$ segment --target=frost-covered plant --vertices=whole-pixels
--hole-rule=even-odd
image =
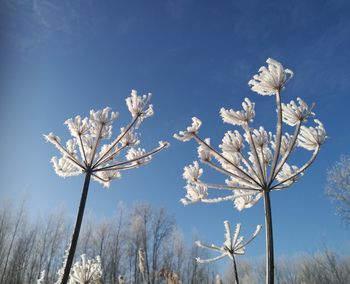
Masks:
[[[123,275],[119,275],[118,278],[118,284],[125,284],[125,280]]]
[[[72,283],[87,284],[98,284],[101,282],[102,274],[101,258],[98,255],[95,260],[91,260],[87,258],[85,254],[82,255],[81,256],[81,262],[76,262],[73,266],[71,270],[70,277],[72,279]]]
[[[237,224],[235,230],[234,234],[232,234],[230,226],[229,221],[224,221],[225,232],[224,237],[225,235],[225,240],[222,246],[217,246],[213,244],[212,245],[208,245],[200,241],[196,241],[196,245],[202,248],[206,248],[207,249],[216,251],[220,253],[220,255],[210,259],[205,259],[196,258],[197,262],[202,263],[206,263],[213,262],[217,260],[221,259],[227,256],[231,259],[233,264],[234,272],[235,279],[237,284],[239,284],[239,280],[236,262],[235,255],[244,255],[246,246],[255,238],[260,231],[262,226],[261,225],[257,225],[256,229],[248,241],[244,241],[244,238],[241,236],[239,236],[241,228],[241,224]]]
[[[263,96],[274,96],[276,101],[277,115],[276,133],[273,135],[262,127],[254,128],[250,125],[255,117],[255,104],[247,97],[242,104],[243,109],[238,111],[230,109],[221,108],[220,113],[224,123],[242,127],[243,135],[237,130],[226,132],[219,147],[220,151],[214,149],[210,142],[210,138],[203,139],[197,134],[202,123],[197,117],[192,117],[192,125],[185,130],[173,135],[177,139],[184,142],[193,139],[199,144],[198,151],[199,160],[204,164],[227,176],[224,184],[212,184],[201,179],[203,172],[197,161],[184,168],[183,176],[187,183],[186,187],[187,192],[186,197],[181,200],[184,205],[196,202],[212,203],[226,201],[233,201],[235,207],[239,210],[252,207],[263,196],[265,208],[267,258],[266,273],[266,283],[274,283],[273,236],[270,197],[270,192],[288,188],[302,176],[304,172],[313,162],[326,138],[326,133],[323,125],[319,120],[315,119],[316,126],[305,126],[306,121],[315,115],[312,111],[313,105],[309,107],[301,98],[286,104],[281,102],[281,91],[285,88],[286,84],[293,76],[293,72],[288,69],[284,69],[281,63],[269,58],[267,62],[268,66],[261,67],[258,74],[254,75],[252,80],[248,82],[252,90]],[[288,164],[287,161],[293,151],[297,146],[313,152],[311,158],[300,167]],[[209,189],[217,189],[229,193],[213,198],[209,198]],[[295,128],[293,135],[283,133],[283,122],[289,126]]]
[[[163,278],[167,284],[182,284],[182,282],[179,277],[176,273],[168,269],[164,268],[162,268],[157,274],[157,275],[159,278]]]
[[[108,188],[112,180],[121,178],[121,172],[127,170],[137,168],[150,162],[153,155],[170,145],[166,142],[160,141],[159,146],[148,152],[141,148],[136,147],[140,142],[138,134],[135,131],[140,125],[143,120],[153,115],[153,107],[149,102],[152,94],[138,96],[136,91],[132,89],[131,96],[126,99],[127,106],[132,116],[132,120],[130,124],[120,129],[120,134],[112,140],[112,124],[118,118],[118,113],[114,112],[108,107],[101,110],[91,110],[89,117],[82,118],[78,115],[73,119],[68,119],[65,122],[73,138],[67,141],[65,145],[61,142],[60,138],[52,133],[45,135],[46,140],[54,145],[63,156],[59,158],[53,157],[51,161],[55,171],[61,177],[75,176],[84,174],[85,178],[77,219],[67,259],[62,283],[67,283],[78,239],[90,182],[90,178],[100,183]],[[101,145],[103,140],[108,140],[107,144]],[[125,153],[125,158],[121,159],[123,150]]]
[[[37,284],[44,284],[46,273],[46,271],[44,270],[42,271],[41,272],[39,278],[38,280],[37,278]]]
[[[98,255],[95,260],[88,259],[86,255],[82,253],[81,257],[81,261],[74,263],[71,269],[67,284],[101,284],[102,275],[103,271],[102,270],[101,260]],[[66,261],[66,258],[65,258],[63,267],[58,271],[58,279],[54,284],[60,284],[62,280],[64,274],[64,270]]]
[[[138,267],[140,272],[142,276],[142,282],[145,282],[145,252],[141,247],[138,251]]]
[[[215,277],[215,284],[222,284],[223,283],[219,274],[218,273]]]

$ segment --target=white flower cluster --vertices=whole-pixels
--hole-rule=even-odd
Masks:
[[[189,141],[198,131],[202,123],[198,118],[194,117],[192,119],[192,125],[188,127],[187,128],[185,131],[180,131],[179,134],[174,134],[174,138],[184,142]]]
[[[152,104],[149,104],[149,100],[150,100],[152,95],[150,92],[148,95],[144,95],[141,97],[137,95],[137,91],[132,89],[131,96],[126,99],[126,103],[129,110],[132,115],[132,116],[135,120],[137,117],[136,129],[144,119],[153,115],[154,113]]]
[[[41,272],[39,278],[38,280],[37,278],[37,284],[44,284],[46,273],[46,271],[44,270],[42,271]]]
[[[326,137],[326,133],[323,125],[319,120],[315,119],[314,122],[318,125],[315,127],[309,127],[301,126],[301,129],[300,134],[298,137],[298,145],[308,150],[312,151],[316,149],[325,142]]]
[[[112,112],[108,106],[102,110],[91,110],[89,118],[82,118],[79,116],[66,120],[65,122],[73,138],[68,140],[65,146],[62,144],[60,138],[52,133],[45,135],[46,140],[54,145],[61,152],[62,157],[52,157],[51,162],[55,171],[60,177],[76,176],[86,172],[90,172],[93,179],[103,184],[104,186],[109,187],[111,181],[120,178],[122,170],[136,168],[151,161],[152,155],[169,146],[167,142],[160,142],[158,147],[149,152],[144,149],[135,147],[140,143],[139,137],[135,130],[144,119],[153,115],[153,107],[149,103],[152,94],[138,96],[136,91],[132,89],[131,96],[126,99],[127,106],[132,116],[132,122],[127,126],[121,128],[120,133],[111,143],[100,145],[102,140],[106,140],[111,139],[113,122],[117,119],[118,113]],[[125,159],[119,159],[123,150],[126,150]]]
[[[86,255],[82,253],[81,257],[81,261],[77,261],[72,267],[69,275],[68,284],[100,284],[102,279],[102,275],[103,271],[102,270],[101,259],[98,255],[95,259],[88,259]],[[58,272],[58,279],[54,284],[60,284],[62,280],[67,254],[66,254],[64,259],[63,266]],[[46,272],[43,271],[39,280],[38,280],[37,284],[44,283],[39,281],[43,281]]]
[[[225,233],[224,236],[225,236],[225,240],[222,246],[208,245],[200,241],[196,241],[196,245],[200,247],[215,251],[220,252],[220,255],[213,258],[207,259],[202,259],[198,257],[196,258],[197,262],[202,263],[207,263],[215,261],[223,258],[227,256],[231,259],[233,259],[235,255],[244,255],[246,246],[257,236],[260,231],[262,227],[261,225],[257,225],[256,229],[249,240],[245,241],[243,237],[239,236],[241,228],[241,224],[237,224],[235,230],[234,234],[232,234],[229,222],[224,220]]]
[[[203,170],[196,161],[191,165],[184,168],[183,178],[188,182],[185,188],[188,194],[180,201],[185,205],[195,202],[210,202],[233,201],[235,207],[239,210],[251,207],[262,197],[264,191],[278,190],[287,188],[299,179],[307,168],[312,164],[327,136],[323,124],[315,118],[316,127],[305,126],[309,117],[316,116],[312,111],[313,105],[309,107],[301,98],[297,98],[297,103],[291,101],[287,104],[281,103],[280,92],[293,76],[293,72],[283,68],[282,64],[272,59],[267,59],[268,66],[259,68],[259,74],[253,76],[249,83],[251,89],[261,95],[275,95],[276,99],[278,120],[275,135],[261,127],[256,128],[250,127],[255,115],[255,104],[246,97],[242,104],[243,110],[238,111],[221,108],[220,112],[223,122],[243,127],[243,136],[237,129],[226,132],[219,147],[221,151],[216,151],[210,143],[210,138],[201,139],[198,132],[202,122],[197,118],[192,118],[192,125],[174,135],[176,139],[184,142],[193,139],[198,143],[198,158],[204,164],[229,177],[224,184],[212,184],[205,182],[200,179],[203,174]],[[287,163],[290,154],[297,146],[313,152],[312,157],[303,166],[299,167]],[[214,198],[208,198],[210,188],[229,191],[226,195]],[[286,133],[282,134],[283,122],[289,126],[296,127],[293,135]]]
[[[255,109],[254,111],[255,103],[250,102],[249,98],[245,98],[244,102],[242,104],[243,110],[237,111],[232,110],[234,109],[227,110],[223,108],[220,109],[220,112],[222,119],[225,123],[229,123],[233,125],[244,125],[250,122],[252,122],[255,116]]]
[[[299,104],[299,107],[293,100],[288,104],[286,104],[282,103],[282,107],[283,121],[287,124],[291,126],[295,126],[297,124],[302,122],[306,122],[308,117],[316,115],[312,112],[313,104],[310,109],[307,104],[300,98],[296,98]]]
[[[83,284],[87,283],[92,284],[99,284],[101,280],[102,276],[102,271],[101,260],[99,256],[97,256],[95,260],[93,260],[87,259],[86,254],[82,254],[84,255],[81,255],[81,262],[79,261],[75,263],[72,267],[70,275],[70,282],[75,283]]]
[[[252,90],[262,95],[273,95],[282,90],[288,81],[293,77],[294,73],[288,69],[284,69],[281,63],[273,59],[268,58],[266,63],[268,63],[268,67],[262,66],[259,70],[259,74],[254,75],[252,79],[248,83],[251,87]]]

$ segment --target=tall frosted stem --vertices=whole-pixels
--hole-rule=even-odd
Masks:
[[[80,203],[77,217],[75,226],[69,251],[64,271],[64,274],[62,278],[61,284],[67,284],[69,279],[69,276],[74,257],[75,252],[79,236],[81,226],[83,218],[85,206],[87,198],[89,186],[91,176],[91,172],[90,170],[86,172],[85,177],[82,193]]]
[[[239,280],[237,266],[236,261],[234,255],[232,255],[232,259],[233,263],[234,273],[236,284],[239,284]]]
[[[273,238],[272,217],[271,206],[270,197],[270,193],[266,188],[264,191],[264,200],[265,216],[265,220],[266,242],[266,284],[274,284],[274,257]]]

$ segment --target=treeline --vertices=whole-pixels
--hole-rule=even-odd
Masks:
[[[216,267],[212,264],[205,265],[196,263],[195,257],[207,258],[206,251],[186,244],[181,233],[177,228],[174,218],[163,209],[156,209],[145,203],[137,203],[130,209],[119,207],[115,215],[97,223],[92,216],[86,215],[84,221],[76,255],[76,261],[83,252],[91,259],[98,255],[101,257],[103,272],[103,284],[119,284],[118,276],[123,276],[125,283],[160,283],[177,284],[181,283],[196,284],[228,284],[235,283],[230,265],[222,278],[216,277],[217,273]],[[72,230],[72,223],[61,209],[43,219],[31,221],[24,204],[15,208],[5,204],[0,207],[0,284],[35,284],[40,275],[40,271],[46,270],[45,283],[52,284],[57,280],[57,272],[62,266],[64,252],[67,247]],[[349,283],[350,275],[350,256],[340,256],[328,250],[311,255],[307,254],[292,258],[276,259],[276,284],[344,284]],[[263,261],[248,262],[242,257],[237,257],[240,284],[257,284],[265,282],[265,269]],[[142,275],[139,266],[139,254],[140,248],[144,253],[144,270]]]
[[[188,247],[176,226],[174,218],[163,209],[153,209],[146,203],[138,203],[130,210],[119,208],[117,213],[112,217],[101,222],[95,222],[92,217],[86,216],[84,221],[76,255],[77,261],[81,254],[86,253],[89,258],[101,257],[103,272],[103,283],[119,283],[118,278],[121,274],[127,283],[168,283],[170,278],[181,279],[182,283],[213,283],[215,278],[213,267],[196,263],[195,257],[206,255],[195,246]],[[45,220],[31,221],[23,204],[20,208],[14,209],[9,206],[0,206],[0,284],[13,284],[36,283],[41,271],[45,270],[46,274],[44,283],[53,284],[57,279],[57,272],[62,266],[64,252],[67,247],[72,229],[72,224],[65,215],[63,210],[48,216]],[[142,276],[139,267],[139,249],[144,251],[145,258],[144,262],[145,270]]]
[[[278,258],[276,262],[275,273],[275,283],[280,284],[346,284],[350,283],[350,256],[341,256],[330,250],[324,249],[323,251],[312,254],[301,254],[295,257],[283,258]],[[241,261],[238,258],[239,265],[238,269],[240,281],[240,284],[254,284],[265,283],[265,265],[264,261],[251,262]],[[229,268],[226,272],[223,283],[234,283],[233,272]]]

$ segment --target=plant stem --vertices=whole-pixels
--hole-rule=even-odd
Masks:
[[[236,262],[234,255],[232,255],[232,259],[233,263],[234,273],[236,284],[239,284],[238,272]]]
[[[76,248],[78,240],[84,212],[89,186],[90,180],[92,172],[88,170],[85,175],[85,178],[79,208],[75,226],[68,255],[65,266],[64,273],[63,277],[62,278],[61,284],[67,284],[69,277],[70,272],[73,261]]]
[[[270,193],[268,189],[264,189],[264,200],[265,216],[265,220],[266,242],[266,284],[274,284],[274,259],[273,238],[272,217],[270,199]]]
[[[282,138],[282,109],[281,102],[280,93],[278,90],[276,93],[277,117],[276,133],[275,146],[275,150],[273,158],[269,180],[267,180],[267,185],[271,184],[275,175],[276,168],[278,160],[280,155],[280,151]]]

